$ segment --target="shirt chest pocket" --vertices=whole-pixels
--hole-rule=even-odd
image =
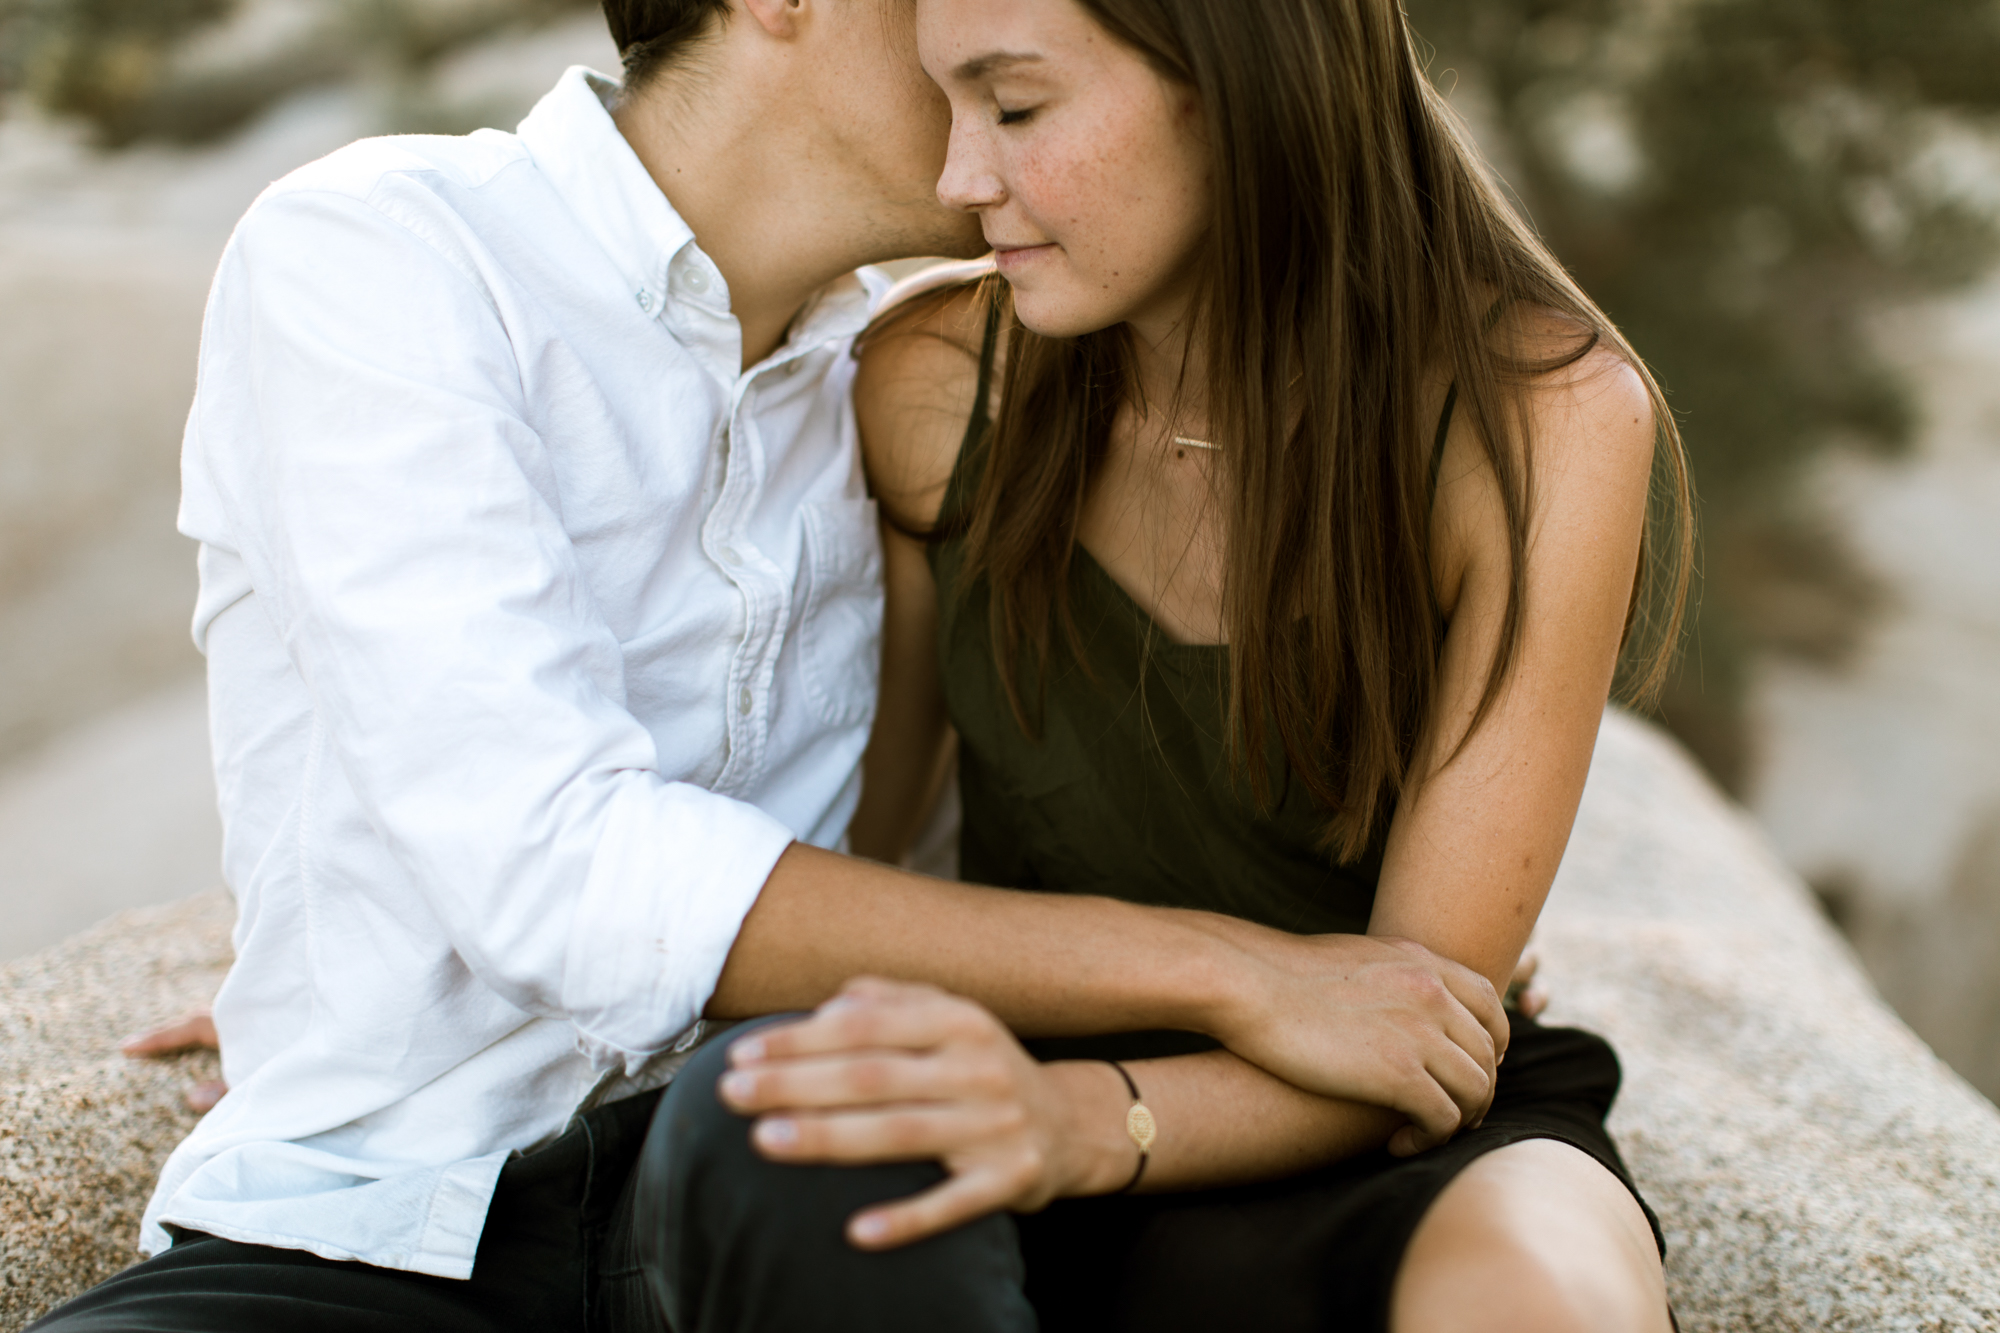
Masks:
[[[873,717],[879,673],[880,639],[883,612],[882,561],[874,501],[866,499],[837,498],[803,506],[804,542],[798,638],[806,699],[817,717],[831,726],[866,725]]]

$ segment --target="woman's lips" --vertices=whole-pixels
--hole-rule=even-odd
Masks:
[[[995,260],[997,268],[1004,274],[1017,270],[1031,263],[1038,258],[1052,252],[1056,248],[1052,242],[1029,246],[995,247]]]

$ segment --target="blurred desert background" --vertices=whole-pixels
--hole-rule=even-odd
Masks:
[[[1945,0],[1409,0],[1436,75],[1549,242],[1654,364],[1683,422],[1703,500],[1703,582],[1683,664],[1661,718],[1763,823],[1908,1021],[1989,1098],[2000,1093],[2000,4]],[[559,0],[0,0],[0,959],[31,952],[124,906],[168,900],[215,885],[219,858],[200,662],[189,641],[195,553],[174,530],[179,448],[209,275],[236,219],[270,180],[359,136],[511,127],[568,64],[618,68],[596,6]]]

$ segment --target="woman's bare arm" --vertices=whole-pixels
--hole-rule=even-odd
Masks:
[[[1534,461],[1523,628],[1518,660],[1493,708],[1467,740],[1466,733],[1480,699],[1506,607],[1508,576],[1506,530],[1495,476],[1468,421],[1455,422],[1443,465],[1434,556],[1450,626],[1446,637],[1438,702],[1416,762],[1423,779],[1401,803],[1392,826],[1369,932],[1417,940],[1504,985],[1538,916],[1571,831],[1617,659],[1636,569],[1654,449],[1654,425],[1649,398],[1633,369],[1606,349],[1538,382],[1529,399]]]

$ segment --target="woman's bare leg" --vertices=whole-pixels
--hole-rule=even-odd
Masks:
[[[1391,1333],[1667,1333],[1670,1328],[1662,1270],[1655,1241],[1642,1211],[1624,1185],[1584,1152],[1552,1139],[1519,1142],[1481,1157],[1452,1181],[1421,1222],[1405,1255],[1392,1298]]]

